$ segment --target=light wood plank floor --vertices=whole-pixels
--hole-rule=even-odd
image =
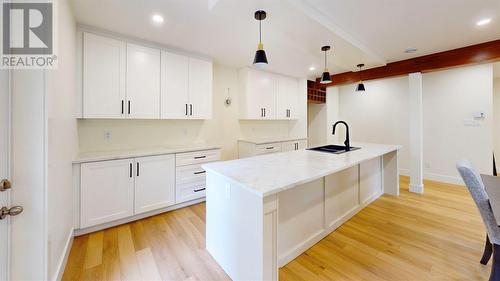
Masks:
[[[484,266],[479,263],[483,247],[485,231],[476,208],[466,189],[462,187],[427,181],[424,195],[408,193],[408,178],[401,177],[401,197],[383,196],[362,211],[327,237],[280,270],[280,280],[487,280],[491,266]],[[75,238],[63,279],[64,280],[230,280],[224,272],[204,249],[205,205],[200,204],[76,238]]]

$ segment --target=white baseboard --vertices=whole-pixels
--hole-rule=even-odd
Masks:
[[[399,171],[400,175],[406,176],[410,176],[410,170],[405,168],[400,168]]]
[[[67,238],[66,244],[64,248],[64,252],[58,264],[56,272],[55,272],[53,277],[51,280],[59,281],[62,280],[62,279],[68,259],[71,249],[74,237],[74,230],[72,227]]]
[[[441,182],[452,184],[460,185],[464,185],[464,184],[463,180],[459,177],[450,176],[446,175],[442,175],[433,173],[425,173],[424,171],[424,179]]]
[[[423,193],[424,191],[424,185],[422,184],[410,184],[409,187],[409,191],[415,193]]]

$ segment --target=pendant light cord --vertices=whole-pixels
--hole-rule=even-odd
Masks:
[[[327,51],[326,50],[324,51],[325,55],[325,71],[327,68]]]
[[[261,15],[259,15],[259,43],[263,44],[262,43],[262,37],[261,24],[262,22]]]

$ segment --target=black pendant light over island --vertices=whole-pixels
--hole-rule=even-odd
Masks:
[[[356,90],[354,91],[359,92],[363,92],[365,91],[365,87],[363,82],[360,76],[360,80],[357,86],[356,85]],[[363,66],[364,68],[364,64],[359,64],[357,66],[359,69],[360,72]]]
[[[267,56],[266,55],[262,42],[262,34],[261,23],[266,17],[266,12],[262,10],[259,10],[255,12],[255,19],[259,21],[259,42],[257,51],[256,51],[253,63],[254,65],[261,66],[268,64]]]
[[[329,51],[331,47],[329,46],[324,46],[320,49],[324,52],[325,60],[325,66],[324,71],[322,74],[322,76],[320,82],[322,84],[327,84],[332,82],[330,74],[327,67],[327,51]]]

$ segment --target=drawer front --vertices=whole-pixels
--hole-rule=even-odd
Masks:
[[[272,153],[281,152],[282,150],[282,148],[281,143],[268,143],[270,144],[265,144],[257,145],[256,148],[256,155],[260,155]]]
[[[176,166],[183,166],[211,162],[215,161],[220,160],[220,149],[216,149],[214,150],[210,150],[198,151],[194,152],[180,153],[176,154]]]
[[[206,184],[205,180],[194,182],[183,184],[177,184],[176,189],[176,202],[177,204],[196,199],[201,198],[205,196],[205,192]]]
[[[201,181],[204,182],[206,177],[206,172],[202,169],[201,164],[193,164],[195,165],[190,165],[178,167],[176,169],[176,185],[180,185],[193,182],[197,182]]]

